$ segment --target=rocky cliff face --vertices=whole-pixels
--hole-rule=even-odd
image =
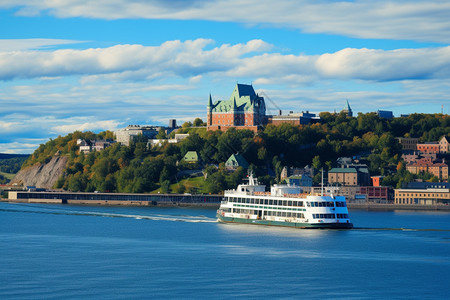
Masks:
[[[11,183],[16,183],[20,185],[27,186],[35,186],[38,188],[45,188],[49,189],[52,188],[58,179],[63,173],[66,167],[67,163],[68,157],[62,156],[55,156],[46,164],[38,164],[19,171],[16,175],[12,180]]]

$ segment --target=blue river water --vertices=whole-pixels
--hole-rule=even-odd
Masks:
[[[215,299],[235,298],[298,299],[448,299],[450,292],[450,212],[384,212],[350,211],[350,216],[355,226],[353,230],[307,230],[250,225],[222,224],[216,222],[214,209],[182,208],[84,206],[0,203],[0,299],[134,299],[138,298]]]

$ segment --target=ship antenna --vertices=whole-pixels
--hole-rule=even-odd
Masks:
[[[324,196],[324,192],[323,179],[323,167],[321,170],[321,196]]]

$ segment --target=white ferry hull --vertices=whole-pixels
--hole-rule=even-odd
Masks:
[[[223,214],[218,213],[217,216],[219,222],[230,223],[239,223],[257,225],[275,226],[292,227],[302,229],[349,229],[353,228],[353,224],[349,222],[345,222],[311,223],[289,222],[278,221],[270,220],[256,219],[251,219],[232,217],[228,217],[221,215]]]

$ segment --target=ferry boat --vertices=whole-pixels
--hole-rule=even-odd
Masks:
[[[322,193],[317,195],[309,194],[303,194],[301,188],[297,186],[285,185],[273,185],[270,192],[265,192],[265,185],[260,185],[250,172],[247,184],[239,184],[236,190],[229,190],[225,191],[223,200],[217,212],[217,217],[219,222],[232,223],[242,223],[260,225],[282,226],[300,228],[352,229],[353,225],[350,221],[345,196],[324,195],[322,183]]]

